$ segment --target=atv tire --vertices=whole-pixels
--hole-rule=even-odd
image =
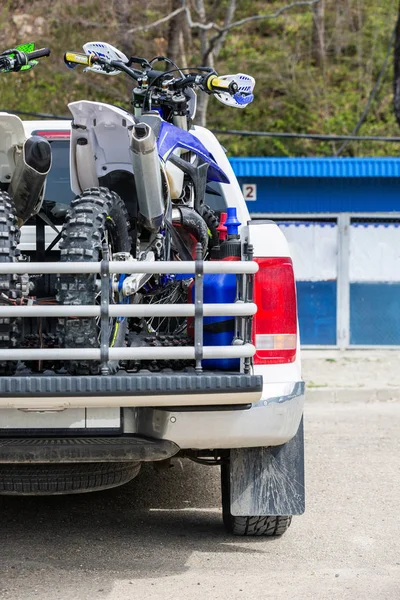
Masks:
[[[60,244],[61,254],[61,262],[78,261],[100,261],[102,256],[102,244],[106,235],[111,253],[131,251],[131,239],[129,233],[129,217],[123,201],[116,193],[104,188],[89,188],[73,201],[63,228],[62,240]],[[59,303],[70,305],[95,305],[98,294],[96,287],[96,274],[64,274],[59,277],[57,284],[57,299]],[[70,318],[59,320],[59,335],[61,347],[70,348],[99,347],[99,327],[95,318]],[[99,373],[100,361],[71,360],[64,365],[69,373],[79,375],[91,375]],[[110,341],[110,347],[124,347],[127,331],[127,319],[113,319]],[[117,372],[119,364],[117,360],[107,362],[110,373]]]
[[[219,221],[215,213],[208,205],[204,204],[202,207],[202,217],[206,223],[208,228],[210,237],[209,242],[209,250],[211,250],[214,246],[218,246],[220,242],[219,235],[217,228],[219,224]]]
[[[19,242],[20,232],[17,222],[14,204],[12,199],[8,193],[0,191],[0,262],[5,263],[16,262],[19,254],[17,247]],[[18,347],[21,337],[21,319],[9,318],[0,318],[0,350],[12,349]],[[22,293],[18,289],[17,284],[19,279],[17,275],[9,274],[0,274],[0,294],[7,297],[9,301],[0,299],[0,304],[7,305],[18,297]],[[0,361],[0,375],[13,375],[17,366],[17,361]]]

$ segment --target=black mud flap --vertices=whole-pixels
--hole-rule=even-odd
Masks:
[[[304,469],[304,436],[302,419],[295,437],[282,446],[238,449],[232,449],[230,453],[230,487],[231,507],[230,511],[233,516],[265,516],[296,515],[303,514],[305,507]]]

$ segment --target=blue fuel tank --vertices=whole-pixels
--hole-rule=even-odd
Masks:
[[[232,304],[236,299],[237,275],[233,274],[205,274],[203,279],[204,291],[204,303],[223,303]],[[216,255],[216,260],[236,261],[241,259],[241,244],[237,229],[241,223],[237,220],[236,207],[227,208],[227,218],[224,223],[221,217],[221,223],[225,225],[226,237],[222,227],[220,234],[220,245]],[[203,346],[231,346],[235,333],[235,317],[226,317],[204,317],[203,322]],[[238,371],[240,367],[240,359],[203,359],[202,364],[203,368],[231,371]],[[194,285],[191,289],[192,303],[194,292]]]
[[[236,275],[230,274],[204,274],[204,303],[233,303],[236,298]],[[214,346],[231,345],[234,335],[235,317],[204,317],[203,342],[203,346]],[[201,362],[205,369],[234,370],[239,370],[240,366],[240,359],[206,359]]]

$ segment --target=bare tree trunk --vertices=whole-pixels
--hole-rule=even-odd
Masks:
[[[226,11],[224,23],[224,27],[228,27],[232,24],[235,14],[237,6],[236,0],[230,0]],[[214,56],[218,56],[225,41],[228,31],[226,31],[219,39],[215,46],[214,51]]]
[[[198,96],[196,116],[195,120],[196,124],[205,127],[206,125],[206,117],[209,98],[208,94],[200,93]],[[201,60],[203,66],[213,66],[213,57],[212,53],[208,55],[208,61],[206,57],[208,49],[208,32],[205,30],[200,30]],[[195,6],[200,22],[205,24],[206,20],[206,13],[204,4],[204,0],[195,0]],[[205,62],[209,63],[206,65]]]
[[[114,0],[115,14],[118,25],[118,38],[119,36],[118,45],[119,49],[123,52],[128,56],[133,54],[132,40],[132,36],[127,32],[127,26],[130,22],[131,10],[131,4],[129,0]]]
[[[185,67],[187,63],[186,58],[184,39],[184,29],[187,28],[187,23],[182,12],[170,20],[168,32],[168,45],[167,56],[181,67]],[[183,6],[181,0],[172,0],[171,8],[171,12]]]
[[[316,64],[320,66],[324,64],[326,55],[325,48],[325,0],[321,0],[317,4],[313,5],[313,18],[312,41],[312,55]]]
[[[394,111],[397,122],[400,126],[400,6],[399,4],[398,17],[396,27],[395,41],[394,54]]]
[[[214,60],[218,55],[225,41],[228,30],[219,38],[214,47],[209,41],[207,31],[201,31],[200,35],[201,43],[201,48],[202,62],[204,66],[210,66],[214,68]],[[198,99],[196,123],[202,126],[206,126],[207,109],[209,100],[209,96],[202,93]],[[224,27],[228,27],[232,24],[235,14],[237,6],[236,0],[230,0],[226,10],[224,22]],[[200,20],[204,23],[206,21],[206,17],[204,5],[204,0],[196,0],[196,9],[199,15]]]
[[[198,97],[196,114],[195,123],[205,128],[206,124],[207,111],[209,99],[209,95],[204,93],[198,94]]]

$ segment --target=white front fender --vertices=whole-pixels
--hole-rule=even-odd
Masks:
[[[26,139],[23,123],[18,116],[10,114],[4,112],[0,112],[0,183],[9,183],[10,179],[15,167],[15,155],[17,150],[22,148],[23,144]]]

